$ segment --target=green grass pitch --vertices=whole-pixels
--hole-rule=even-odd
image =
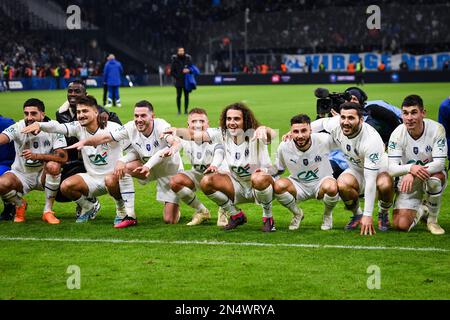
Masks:
[[[108,195],[100,198],[102,208],[96,220],[80,225],[75,223],[75,203],[55,204],[55,210],[62,223],[53,227],[40,220],[45,197],[42,192],[34,191],[25,196],[29,204],[26,223],[0,222],[0,299],[255,299],[450,299],[450,205],[448,188],[444,193],[440,221],[447,233],[442,236],[432,236],[421,223],[410,234],[391,231],[370,237],[361,237],[357,231],[347,232],[342,230],[350,215],[340,202],[334,211],[334,229],[328,232],[320,230],[323,206],[321,202],[310,200],[300,205],[306,213],[300,230],[292,232],[287,229],[292,215],[275,201],[273,209],[278,232],[267,234],[261,232],[261,210],[257,205],[247,204],[241,206],[248,215],[249,223],[230,232],[224,232],[215,225],[217,207],[204,196],[200,196],[213,215],[213,220],[200,226],[188,227],[193,210],[183,204],[180,222],[176,225],[165,225],[162,220],[162,205],[155,200],[155,183],[143,187],[136,183],[136,210],[139,222],[137,227],[120,230],[113,229],[114,203]],[[290,117],[301,112],[315,116],[314,86],[310,85],[234,86],[200,87],[191,95],[191,107],[204,107],[209,113],[211,126],[217,126],[220,112],[224,106],[237,101],[244,101],[250,106],[261,123],[280,130],[281,134],[288,130]],[[414,93],[423,97],[430,118],[437,119],[438,105],[448,94],[449,83],[373,84],[362,87],[371,99],[382,99],[399,106],[406,95]],[[132,119],[133,104],[142,99],[148,99],[154,104],[157,116],[165,119],[175,126],[186,126],[186,116],[176,116],[175,91],[173,87],[121,88],[123,108],[115,109],[124,123]],[[66,93],[62,91],[7,92],[0,94],[0,114],[19,120],[22,116],[22,105],[27,98],[36,97],[45,101],[48,115],[53,119],[56,109],[65,101]],[[68,289],[67,282],[73,274],[67,272],[69,266],[78,266],[80,271],[80,289]],[[367,270],[372,266],[379,267],[380,283],[378,289],[368,289],[374,275]],[[89,89],[89,93],[94,95],[100,102],[102,92],[98,89]],[[346,85],[327,86],[332,91],[343,91]]]

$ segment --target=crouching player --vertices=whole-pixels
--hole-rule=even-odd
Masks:
[[[243,103],[234,103],[223,110],[220,117],[220,127],[222,134],[226,161],[231,173],[216,173],[205,175],[200,184],[202,191],[225,211],[230,213],[230,220],[223,230],[231,230],[247,222],[247,218],[243,211],[235,206],[240,203],[249,203],[257,201],[263,208],[263,224],[262,231],[267,232],[275,231],[275,226],[272,214],[273,185],[274,181],[271,175],[276,173],[270,161],[267,145],[264,143],[268,140],[266,136],[273,138],[275,134],[271,128],[260,127],[252,111]]]
[[[61,187],[62,194],[68,198],[74,201],[81,207],[81,211],[76,220],[77,223],[84,223],[95,218],[100,208],[100,204],[98,200],[94,203],[87,199],[100,196],[108,193],[108,186],[105,180],[105,176],[109,173],[113,172],[115,164],[122,154],[122,145],[114,141],[112,142],[93,146],[80,147],[84,165],[86,169],[87,173],[79,173],[69,177],[62,182]],[[45,122],[36,122],[23,129],[22,132],[29,133],[42,131],[47,132],[64,134],[68,137],[75,137],[80,140],[105,134],[110,135],[111,130],[120,127],[117,123],[107,121],[106,127],[102,127],[99,122],[97,102],[93,96],[87,96],[79,99],[77,103],[77,121],[61,124],[55,121]],[[124,203],[116,199],[116,211],[124,210]],[[76,143],[68,148],[77,148]]]
[[[200,224],[204,221],[211,219],[210,212],[198,198],[194,191],[200,189],[200,182],[204,174],[216,172],[224,167],[224,148],[222,142],[222,134],[220,130],[216,128],[210,128],[207,114],[205,110],[200,108],[194,108],[189,112],[188,119],[188,128],[171,128],[174,133],[181,138],[181,145],[192,165],[192,169],[181,172],[172,177],[170,181],[172,190],[178,195],[181,200],[191,207],[196,210],[191,220],[187,225],[191,226]],[[228,224],[226,213],[220,208],[218,214],[217,225],[223,227]]]
[[[338,188],[337,183],[334,177],[331,165],[328,159],[330,151],[336,148],[333,143],[332,137],[326,133],[312,133],[310,124],[312,120],[306,115],[300,114],[291,118],[291,123],[290,140],[281,143],[278,149],[276,165],[281,173],[287,168],[291,176],[276,180],[274,185],[275,197],[280,203],[291,211],[294,216],[289,226],[289,230],[295,230],[299,228],[304,215],[302,209],[298,208],[296,203],[310,199],[323,199],[324,207],[322,230],[328,230],[332,229],[332,211],[339,199]]]
[[[403,122],[391,135],[388,147],[389,163],[389,173],[395,177],[400,176],[393,215],[393,223],[398,230],[409,231],[423,218],[427,220],[427,228],[432,234],[441,235],[446,232],[438,223],[438,218],[441,202],[442,194],[447,183],[447,176],[445,170],[445,162],[447,155],[446,133],[444,127],[439,123],[429,119],[424,119],[425,111],[421,97],[416,95],[410,95],[405,98],[402,104],[402,114]]]
[[[59,189],[61,177],[61,167],[67,160],[67,152],[62,148],[66,147],[66,142],[64,136],[60,134],[52,134],[41,132],[34,134],[22,134],[21,131],[25,127],[44,120],[45,118],[45,107],[43,102],[37,99],[30,99],[25,102],[23,107],[24,119],[4,130],[0,135],[0,144],[5,144],[14,141],[16,157],[11,169],[0,177],[0,193],[4,201],[15,204],[16,210],[14,222],[24,222],[26,213],[27,203],[21,196],[26,194],[32,190],[45,190],[46,199],[42,219],[50,224],[58,224],[60,221],[56,218],[52,209],[55,197]]]
[[[165,203],[164,210],[164,222],[171,224],[176,224],[180,216],[177,195],[170,190],[170,177],[176,174],[182,167],[181,159],[177,151],[179,146],[172,135],[159,136],[171,126],[166,121],[155,117],[153,106],[150,102],[143,100],[135,104],[134,113],[134,121],[130,121],[123,126],[109,133],[103,134],[80,141],[72,146],[79,148],[84,146],[95,145],[120,141],[130,141],[131,147],[127,149],[127,154],[116,161],[114,171],[109,173],[106,178],[108,189],[117,201],[121,199],[124,203],[124,211],[118,211],[114,223],[114,228],[124,228],[137,225],[135,209],[135,191],[132,177],[136,177],[142,185],[154,180],[157,180],[157,200]]]

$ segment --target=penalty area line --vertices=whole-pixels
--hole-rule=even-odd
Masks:
[[[77,238],[46,238],[24,237],[0,237],[0,241],[33,241],[50,242],[99,243],[116,243],[131,244],[135,243],[140,244],[186,245],[211,245],[234,246],[267,247],[309,248],[328,249],[370,250],[385,250],[402,251],[433,252],[449,252],[450,250],[448,249],[429,247],[400,247],[378,246],[362,246],[340,245],[312,244],[288,243],[273,243],[251,242],[235,242],[213,241],[194,241],[178,241],[176,240],[172,241],[156,240],[134,239],[129,240],[125,239],[99,239]]]

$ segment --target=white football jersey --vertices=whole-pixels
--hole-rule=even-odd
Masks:
[[[247,139],[239,145],[235,144],[233,138],[227,135],[224,140],[225,154],[225,158],[229,168],[231,175],[245,187],[250,188],[251,186],[251,174],[255,172],[256,169],[260,168],[273,169],[270,158],[267,145],[257,140],[251,141]]]
[[[129,140],[133,148],[139,156],[141,161],[145,163],[158,151],[168,147],[167,141],[159,136],[171,125],[163,119],[155,118],[153,124],[153,129],[150,135],[147,137],[137,130],[134,121],[130,121],[123,126],[111,132],[111,135],[115,141]],[[182,165],[179,153],[166,158],[162,161],[173,162]]]
[[[416,140],[411,137],[404,124],[398,126],[391,135],[388,146],[388,153],[390,159],[396,158],[401,165],[411,165],[416,164],[424,166],[433,161],[433,159],[447,159],[447,152],[446,133],[444,127],[439,123],[430,119],[424,119],[424,131],[420,138]]]
[[[364,169],[373,170],[379,170],[382,164],[387,166],[387,156],[384,151],[384,144],[380,135],[373,127],[366,123],[362,123],[362,129],[356,137],[351,138],[351,139],[344,135],[340,126],[340,121],[339,117],[333,117],[328,123],[327,131],[329,131],[335,143],[342,151],[350,167],[362,173]]]
[[[189,159],[193,169],[201,173],[203,173],[211,164],[213,159],[214,153],[216,149],[223,149],[222,136],[221,130],[217,128],[208,128],[206,131],[209,136],[211,141],[209,142],[198,143],[194,141],[190,140],[181,140],[183,149]]]
[[[98,145],[97,147],[89,146],[85,146],[80,150],[87,173],[94,176],[103,176],[112,173],[118,160],[122,155],[122,144],[115,141],[112,141],[105,144]],[[54,121],[50,123],[56,123],[48,129],[53,130],[57,130],[63,125],[66,129],[65,135],[69,137],[75,137],[81,140],[89,138],[96,135],[105,134],[109,134],[121,126],[117,123],[108,121],[107,126],[103,129],[98,128],[98,129],[95,133],[90,132],[77,121],[60,124]]]
[[[44,162],[40,160],[26,160],[21,156],[24,150],[29,149],[34,153],[39,154],[51,154],[54,150],[67,147],[65,138],[62,134],[54,133],[49,133],[41,131],[39,134],[35,135],[31,133],[27,134],[21,133],[21,130],[26,127],[24,119],[18,122],[5,129],[3,133],[9,137],[10,141],[14,141],[16,156],[11,168],[19,172],[36,172],[42,170]]]
[[[332,176],[332,168],[329,159],[329,152],[335,147],[331,136],[326,133],[311,133],[311,145],[309,149],[304,152],[300,151],[293,140],[285,142],[281,142],[278,148],[276,165],[279,170],[283,170],[288,169],[291,178],[302,184],[309,185],[314,185],[319,182],[324,178],[328,176]]]

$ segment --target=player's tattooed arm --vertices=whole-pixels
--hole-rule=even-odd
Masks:
[[[25,149],[22,153],[22,155],[26,160],[41,161],[47,162],[52,161],[57,162],[63,164],[68,161],[68,157],[67,152],[63,149],[57,149],[51,154],[42,154],[34,153],[29,149]]]

